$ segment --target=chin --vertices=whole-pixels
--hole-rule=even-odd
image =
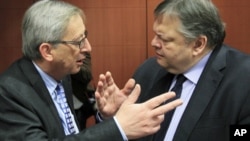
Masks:
[[[165,62],[164,64],[163,60],[159,59],[157,59],[157,62],[160,66],[165,67]]]
[[[80,71],[80,67],[76,67],[78,68],[73,69],[71,73],[71,74],[75,74],[79,72]]]

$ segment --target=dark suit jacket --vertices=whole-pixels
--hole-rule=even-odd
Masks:
[[[250,57],[236,50],[225,45],[215,49],[211,55],[207,63],[189,102],[177,128],[173,141],[229,141],[230,133],[230,125],[250,124],[250,86],[249,88],[250,80]],[[168,73],[168,72],[158,65],[155,58],[150,58],[138,68],[134,75],[137,83],[141,84],[141,88],[142,92],[139,98],[138,102],[142,102],[157,95],[152,90],[153,85],[162,77]],[[149,136],[136,141],[148,141],[152,140],[152,136]],[[171,79],[169,79],[167,83],[171,83]]]
[[[68,141],[107,141],[111,139],[115,141],[119,141],[123,139],[113,119],[108,120],[85,130],[76,135],[70,136],[65,137],[63,127],[55,106],[45,85],[45,84],[39,74],[30,60],[23,58],[11,65],[9,69],[0,76],[0,140],[3,141],[15,140],[22,141],[57,141],[61,140]],[[73,102],[71,93],[70,77],[66,77],[63,81],[66,96],[71,109],[73,112]]]

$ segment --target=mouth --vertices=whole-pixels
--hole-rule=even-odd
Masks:
[[[159,58],[160,56],[160,58],[165,57],[159,53],[156,52],[156,56]]]
[[[83,65],[83,60],[85,59],[80,59],[75,62],[79,65]]]

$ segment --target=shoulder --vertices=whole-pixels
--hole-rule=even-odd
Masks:
[[[153,57],[148,59],[143,63],[141,64],[135,72],[133,76],[136,82],[140,84],[142,88],[142,91],[146,91],[150,89],[158,79],[167,74],[167,72],[164,68],[159,65],[155,57]]]
[[[154,57],[152,57],[148,59],[143,62],[136,70],[133,77],[137,78],[135,77],[139,76],[138,77],[150,76],[149,75],[151,76],[153,72],[154,73],[157,72],[163,69],[157,62],[156,58]]]
[[[227,65],[231,65],[236,67],[239,66],[248,66],[246,67],[250,68],[250,55],[235,48],[227,45],[223,45],[221,49],[225,51],[221,51],[223,52],[227,52],[225,54],[221,54],[226,57],[226,59]]]

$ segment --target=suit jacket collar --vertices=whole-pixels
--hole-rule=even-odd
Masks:
[[[31,60],[24,58],[22,58],[19,64],[21,69],[24,73],[25,77],[27,78],[29,82],[41,99],[49,106],[53,117],[57,119],[58,123],[58,125],[62,125],[60,121],[61,121],[59,115],[55,106],[48,90],[40,75],[39,74]],[[67,98],[69,105],[73,114],[74,115],[75,115],[75,112],[74,112],[72,94],[70,85],[70,77],[65,77],[62,81],[64,89],[65,89],[65,94]],[[78,124],[77,120],[75,118],[76,123]]]
[[[27,78],[31,85],[39,96],[48,106],[49,104],[50,109],[55,117],[56,119],[57,117],[59,122],[60,120],[60,119],[57,113],[56,107],[55,107],[49,92],[46,87],[45,84],[42,79],[35,67],[31,60],[24,58],[23,57],[20,61],[20,67],[22,71],[23,71],[26,78]]]
[[[164,93],[167,92],[171,84],[172,80],[174,76],[173,74],[166,72],[166,70],[164,69],[160,69],[157,74],[157,77],[155,78],[158,78],[155,82],[152,88],[148,94],[149,95],[143,95],[145,96],[141,99],[150,99],[154,97]]]
[[[174,139],[175,140],[184,140],[188,139],[188,138],[201,116],[203,112],[206,108],[213,96],[214,95],[219,83],[222,80],[223,76],[223,72],[222,74],[223,68],[227,67],[226,66],[226,50],[224,46],[214,49],[214,50],[209,59],[207,64],[202,73],[197,85],[189,102],[188,106],[187,106],[182,118],[181,119],[175,134]]]

